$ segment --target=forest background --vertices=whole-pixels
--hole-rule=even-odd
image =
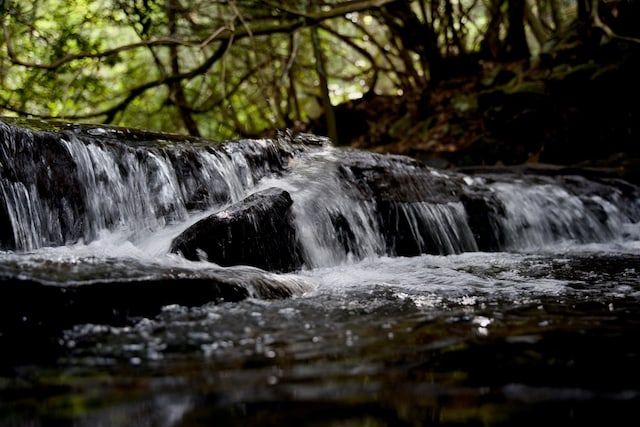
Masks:
[[[535,162],[613,167],[636,179],[640,155],[640,60],[640,0],[289,0],[80,0],[69,2],[0,0],[3,35],[0,39],[0,114],[119,125],[214,139],[267,136],[282,128],[326,134],[336,143],[390,153],[408,154],[440,167]]]

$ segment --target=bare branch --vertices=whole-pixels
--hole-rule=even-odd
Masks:
[[[592,0],[592,6],[591,10],[593,22],[593,25],[601,29],[609,38],[623,40],[629,42],[636,43],[640,43],[640,39],[632,37],[624,36],[615,33],[607,24],[602,21],[598,12],[598,0]]]

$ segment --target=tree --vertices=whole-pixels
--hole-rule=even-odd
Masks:
[[[2,31],[0,65],[0,106],[4,113],[118,124],[217,138],[258,134],[266,129],[291,126],[326,112],[330,122],[332,106],[355,97],[374,94],[421,93],[447,76],[447,59],[480,55],[490,60],[518,60],[530,57],[530,40],[538,40],[537,50],[565,28],[568,18],[562,11],[574,11],[579,19],[614,34],[615,22],[602,19],[596,8],[603,1],[593,0],[295,0],[288,2],[265,0],[80,0],[68,3],[51,0],[2,1]]]
[[[387,0],[334,1],[328,11],[324,2],[301,9],[298,4],[285,8],[268,0],[204,1],[118,0],[114,9],[107,8],[99,1],[85,1],[63,7],[50,0],[37,0],[29,4],[17,4],[5,14],[3,22],[4,37],[8,60],[4,65],[5,89],[2,94],[4,110],[22,114],[143,126],[201,134],[248,133],[290,121],[291,106],[314,102],[318,93],[309,93],[314,86],[314,51],[300,42],[302,29],[353,13],[361,13],[391,2]],[[76,84],[85,87],[69,96],[56,89],[62,87],[75,88]],[[204,117],[214,114],[220,126],[213,130]],[[175,122],[164,117],[181,117],[182,124],[177,130]],[[294,74],[299,82],[286,82]],[[110,44],[114,39],[115,33],[119,44]],[[41,28],[46,28],[49,33],[43,36]],[[265,92],[273,96],[261,97]]]
[[[491,59],[516,60],[530,58],[530,52],[525,32],[525,20],[526,0],[491,0],[488,5],[489,9],[490,20],[480,50],[483,57]],[[504,37],[500,36],[505,33]]]

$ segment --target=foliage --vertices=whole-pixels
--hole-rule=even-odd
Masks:
[[[218,138],[255,135],[269,128],[290,127],[306,122],[343,101],[369,95],[420,92],[450,73],[451,59],[463,57],[490,60],[521,60],[550,48],[576,18],[592,26],[602,27],[609,36],[618,36],[596,6],[599,1],[585,0],[298,0],[283,2],[268,0],[79,0],[72,2],[0,0],[4,38],[0,39],[0,48],[5,54],[0,57],[0,108],[7,114],[108,123]],[[607,2],[609,7],[625,0]]]

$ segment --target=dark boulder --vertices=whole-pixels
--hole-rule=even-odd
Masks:
[[[458,201],[458,195],[461,191],[463,183],[462,175],[442,173],[426,166],[422,163],[409,157],[392,155],[383,155],[372,153],[352,151],[348,155],[340,159],[340,171],[345,180],[353,182],[360,193],[352,195],[356,198],[397,203],[427,202],[432,203],[446,203]]]
[[[225,209],[197,222],[173,240],[171,247],[172,252],[181,254],[189,260],[199,260],[203,258],[223,266],[236,265],[249,265],[271,271],[291,271],[301,267],[302,259],[290,210],[292,200],[288,192],[277,188],[270,188],[253,194]]]

